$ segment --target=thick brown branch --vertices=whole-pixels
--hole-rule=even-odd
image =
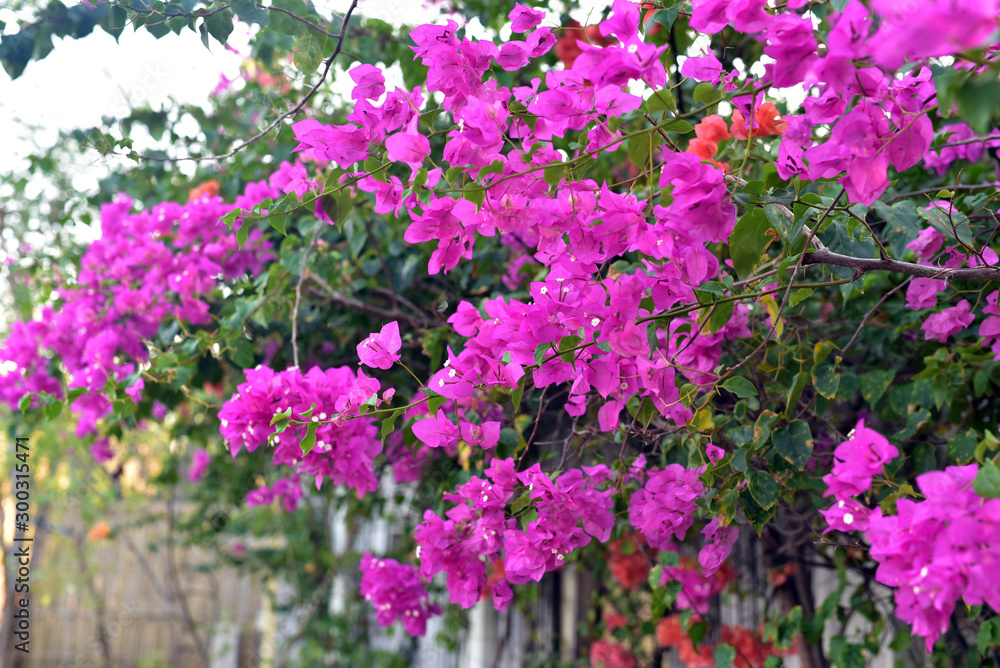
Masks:
[[[803,264],[810,265],[826,264],[847,267],[861,272],[878,271],[890,271],[919,277],[948,280],[1000,281],[1000,268],[994,267],[960,268],[951,269],[942,267],[923,265],[889,259],[859,258],[845,255],[826,250],[818,250],[804,255]]]

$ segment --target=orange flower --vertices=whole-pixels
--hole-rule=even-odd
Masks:
[[[647,579],[649,571],[649,562],[632,537],[625,537],[610,544],[611,555],[609,559],[609,568],[614,576],[625,589],[633,590],[637,588]]]
[[[780,114],[773,103],[765,102],[755,111],[755,118],[762,136],[780,135],[787,129],[788,124],[784,119],[780,118]]]
[[[683,641],[687,637],[682,628],[679,614],[675,614],[660,620],[656,627],[656,636],[659,643],[662,647],[670,647],[680,645]]]
[[[189,201],[193,201],[204,195],[214,196],[218,195],[220,188],[220,183],[213,179],[208,181],[207,181],[189,191]]]
[[[713,648],[707,645],[698,650],[695,649],[692,642],[688,638],[686,643],[682,643],[678,649],[678,658],[689,668],[710,668],[716,665],[713,654]]]
[[[596,641],[591,645],[590,654],[590,662],[591,668],[635,668],[637,663],[636,658],[622,646],[616,643],[602,639]]]
[[[781,586],[787,582],[788,578],[794,575],[798,569],[798,564],[793,562],[771,570],[768,576],[769,581],[773,586],[777,587]]]
[[[608,631],[612,631],[615,629],[626,625],[627,621],[626,616],[616,612],[610,612],[605,617],[605,621]]]
[[[492,588],[493,584],[506,580],[504,564],[503,558],[497,558],[492,561],[491,568],[481,594],[481,599],[485,600],[492,595]]]
[[[695,127],[696,136],[700,139],[706,140],[710,142],[717,143],[730,136],[724,119],[717,115],[709,115],[702,119]]]
[[[724,642],[731,644],[737,651],[737,657],[733,665],[737,668],[761,668],[769,656],[774,655],[778,656],[787,654],[791,652],[781,652],[770,644],[762,641],[760,633],[755,633],[744,627],[724,625],[721,630],[721,636]]]
[[[102,520],[93,525],[87,535],[87,540],[90,542],[95,542],[109,537],[111,532],[108,523]]]
[[[714,156],[717,151],[717,144],[706,139],[698,138],[690,140],[686,152],[693,154],[697,156],[704,161],[709,161],[715,163]]]

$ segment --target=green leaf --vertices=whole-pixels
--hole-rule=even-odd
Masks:
[[[316,430],[318,423],[309,422],[306,434],[299,443],[303,455],[309,454],[316,444]]]
[[[51,421],[60,416],[63,411],[63,402],[52,397],[46,397],[46,404],[43,409],[43,417],[47,420]],[[134,404],[128,408],[129,415],[130,414],[134,413]]]
[[[809,288],[799,288],[790,294],[789,299],[789,306],[793,308],[813,294],[813,289]]]
[[[640,171],[647,171],[651,168],[653,155],[655,151],[661,142],[661,138],[658,132],[654,130],[650,130],[629,138],[627,142],[629,159]]]
[[[744,279],[750,276],[765,250],[773,239],[774,230],[762,210],[754,208],[738,220],[729,241],[729,251],[735,272],[740,279]]]
[[[117,41],[122,33],[128,21],[128,14],[126,9],[116,4],[110,6],[107,13],[101,20],[101,27]]]
[[[237,334],[230,344],[233,350],[231,357],[234,363],[243,368],[248,368],[254,365],[254,348],[250,341],[245,338],[242,334]]]
[[[707,82],[701,82],[694,89],[693,96],[696,101],[707,107],[711,106],[725,97],[723,93]]]
[[[484,176],[492,174],[502,174],[504,169],[504,162],[498,158],[490,164],[481,168],[480,168],[476,179],[481,182]]]
[[[635,417],[644,429],[648,427],[652,420],[659,416],[659,412],[652,401],[647,397],[645,397],[636,416]]]
[[[717,304],[712,311],[708,321],[709,332],[713,334],[720,330],[728,324],[731,318],[736,303],[731,301]]]
[[[796,409],[802,392],[808,384],[810,380],[810,374],[807,372],[798,372],[794,376],[786,397],[785,415],[786,419],[790,418]]]
[[[512,400],[514,407],[514,411],[515,415],[519,412],[520,406],[525,388],[528,374],[523,374],[519,380],[517,386],[512,393]]]
[[[816,343],[814,348],[813,361],[813,365],[819,365],[829,356],[832,351],[839,348],[833,343],[828,341]]]
[[[230,0],[230,8],[241,21],[250,24],[256,24],[264,27],[268,25],[269,13],[265,8],[258,8],[256,0]]]
[[[347,188],[330,193],[322,195],[320,201],[324,211],[336,225],[341,230],[343,225],[353,208],[353,200]]]
[[[662,25],[669,30],[671,29],[679,14],[681,7],[681,3],[677,3],[671,7],[666,8],[658,12],[654,16],[654,22]]]
[[[564,164],[556,164],[546,167],[543,171],[543,181],[554,188],[557,187],[565,172],[566,168]]]
[[[741,398],[758,397],[758,392],[754,385],[746,378],[739,376],[735,376],[722,383],[721,387]]]
[[[813,385],[819,394],[828,399],[832,399],[835,396],[840,383],[840,375],[833,365],[827,364],[822,364],[813,368],[812,375]]]
[[[720,643],[713,651],[713,658],[715,662],[715,668],[731,668],[736,657],[736,651],[734,647],[726,643]]]
[[[380,435],[383,445],[388,436],[393,433],[397,419],[403,414],[403,410],[396,410],[383,420],[382,419]]]
[[[274,426],[278,422],[282,420],[287,420],[291,415],[291,407],[288,407],[282,412],[275,413],[270,423],[270,426]]]
[[[974,456],[978,442],[975,430],[969,430],[964,434],[959,434],[954,436],[948,442],[947,450],[949,458],[956,463],[960,465],[964,465],[970,463]]]
[[[981,655],[985,653],[987,649],[993,646],[1000,646],[1000,617],[993,617],[981,623],[977,639],[977,647]]]
[[[475,204],[478,211],[482,205],[485,198],[486,190],[485,188],[474,182],[469,182],[463,189],[462,197],[467,200]]]
[[[983,498],[1000,498],[1000,470],[992,460],[987,460],[981,467],[974,480],[973,487],[974,491]]]
[[[332,48],[329,48],[329,38],[319,33],[313,32],[295,40],[292,46],[293,60],[298,70],[304,74],[310,74],[315,73],[328,51],[332,53]]]
[[[746,474],[749,484],[749,489],[751,494],[760,507],[766,510],[773,508],[776,503],[780,489],[774,478],[768,473],[752,468],[748,468]]]
[[[895,370],[876,370],[864,374],[860,379],[860,391],[863,398],[872,406],[878,402],[890,385],[896,374]]]
[[[288,35],[298,35],[310,29],[306,24],[281,11],[274,10],[284,10],[296,16],[304,18],[310,14],[303,0],[273,0],[271,4],[272,9],[269,13],[268,20],[268,29],[278,33]]]
[[[916,239],[922,227],[919,222],[916,206],[910,199],[897,202],[891,206],[880,200],[875,202],[872,208],[886,224],[884,231],[885,238],[892,253],[893,257],[902,258],[907,250],[906,245]]]
[[[253,217],[243,218],[240,228],[236,232],[236,236],[238,244],[238,248],[242,250],[243,247],[247,241],[251,230],[252,223],[259,219]]]
[[[225,45],[234,28],[233,21],[233,12],[229,9],[225,9],[211,15],[205,22],[209,34],[222,44]]]
[[[747,464],[746,457],[748,453],[748,447],[739,447],[733,454],[731,465],[734,470],[738,472],[745,472],[747,469]]]
[[[573,363],[575,360],[575,348],[584,340],[579,336],[571,335],[561,337],[558,347],[561,361],[568,363]]]
[[[675,110],[676,104],[673,95],[669,89],[662,89],[653,92],[648,99],[644,101],[643,106],[647,113],[655,113]]]
[[[990,132],[1000,109],[1000,82],[997,78],[995,71],[989,71],[981,75],[973,76],[958,87],[956,96],[959,112],[977,134],[986,134]]]
[[[788,428],[775,431],[772,436],[772,441],[778,453],[795,468],[802,470],[813,453],[813,439],[809,425],[805,421],[795,420],[790,423]]]
[[[682,119],[675,119],[668,124],[665,129],[672,132],[684,135],[694,132],[694,127],[686,121]]]
[[[707,623],[703,621],[698,621],[691,625],[688,631],[688,635],[695,648],[699,646],[707,633],[708,627]]]
[[[748,489],[743,489],[740,493],[740,500],[743,507],[745,515],[759,537],[764,527],[770,520],[773,516],[775,511],[775,506],[768,510],[761,508]]]

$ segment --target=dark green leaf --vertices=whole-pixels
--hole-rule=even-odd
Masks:
[[[813,368],[812,376],[813,384],[819,394],[828,399],[832,399],[835,396],[840,383],[840,375],[833,365],[827,364],[822,364]]]
[[[229,9],[225,9],[211,15],[205,22],[209,34],[222,44],[226,44],[229,36],[233,30],[233,12]]]
[[[795,468],[802,470],[813,453],[813,440],[809,424],[801,420],[795,420],[789,424],[788,428],[775,431],[772,436],[772,441],[778,453]]]
[[[860,391],[863,398],[872,406],[882,397],[895,377],[895,371],[891,370],[876,370],[866,373],[860,377]]]
[[[256,0],[231,0],[230,7],[237,17],[242,21],[249,24],[256,24],[262,27],[268,26],[269,13],[266,9],[257,6]]]
[[[741,398],[755,397],[759,396],[757,390],[749,380],[740,376],[735,376],[722,383],[721,387]]]
[[[744,279],[750,276],[765,250],[772,240],[773,228],[762,211],[758,209],[753,209],[738,220],[729,241],[729,251],[735,272],[740,279]]]
[[[771,475],[765,472],[752,468],[748,468],[746,474],[749,484],[749,489],[754,499],[760,507],[766,510],[773,508],[776,503],[780,489],[777,483]]]

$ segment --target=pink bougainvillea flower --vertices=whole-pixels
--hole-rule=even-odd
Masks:
[[[388,626],[398,619],[402,620],[405,631],[412,636],[423,636],[426,632],[426,622],[429,617],[441,614],[441,607],[429,603],[429,597],[417,569],[411,566],[401,564],[395,560],[375,558],[369,551],[361,559],[360,568],[362,575],[360,586],[360,593],[375,609],[380,626]]]
[[[545,11],[532,9],[516,2],[514,9],[508,14],[508,18],[512,21],[511,26],[511,31],[515,33],[524,33],[539,25],[545,18]]]
[[[698,556],[698,560],[702,567],[703,574],[707,577],[715,574],[731,553],[732,547],[739,535],[739,529],[735,527],[721,527],[717,518],[713,518],[701,532],[705,537],[705,543]]]
[[[393,363],[400,359],[401,340],[397,321],[393,321],[383,326],[378,334],[372,334],[357,345],[357,352],[361,363],[374,368],[389,369]]]
[[[416,422],[413,426],[413,433],[420,441],[431,447],[450,447],[456,443],[460,435],[459,429],[447,416],[444,412],[439,410],[435,415]]]
[[[944,241],[944,236],[933,227],[928,227],[921,231],[918,235],[916,239],[908,243],[906,247],[914,251],[915,255],[921,260],[928,261],[941,249]]]
[[[924,332],[926,340],[936,340],[943,343],[953,334],[957,333],[970,326],[976,317],[970,311],[971,307],[968,301],[963,299],[956,306],[946,309],[940,313],[929,316],[921,328]]]
[[[889,443],[886,438],[874,430],[866,427],[863,418],[851,433],[848,440],[838,445],[834,452],[834,464],[831,473],[822,479],[829,486],[825,496],[833,495],[839,500],[863,493],[871,487],[872,478],[882,471],[883,465],[899,454],[897,448]]]
[[[501,423],[497,421],[489,421],[479,425],[467,422],[462,422],[460,428],[462,440],[471,445],[475,445],[485,449],[489,449],[498,445]]]
[[[352,92],[352,99],[363,99],[376,100],[382,96],[385,92],[385,78],[380,68],[367,64],[359,64],[347,72],[356,85]]]
[[[192,463],[188,473],[188,480],[193,483],[199,482],[205,475],[210,461],[210,457],[206,449],[200,449],[193,454]]]

